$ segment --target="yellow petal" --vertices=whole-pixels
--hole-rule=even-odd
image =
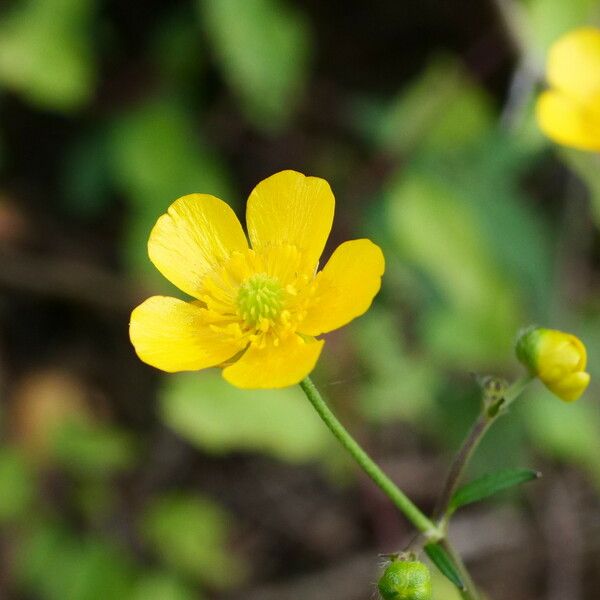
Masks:
[[[190,295],[198,298],[201,292],[201,281],[205,275],[228,258],[233,251],[244,252],[248,247],[246,237],[234,212],[225,202],[211,195],[199,194],[191,194],[178,199],[169,207],[168,212],[159,218],[150,235],[148,246],[150,259],[164,276],[179,288]]]
[[[559,92],[550,90],[541,94],[537,102],[536,113],[538,123],[543,132],[549,137],[560,144],[584,150],[600,151],[600,102],[595,109],[580,106],[574,99]]]
[[[154,295],[133,310],[130,323],[130,339],[140,359],[150,365],[167,372],[197,370],[217,365],[231,357],[241,349],[238,344],[226,339],[223,335],[215,332],[203,321],[203,308],[174,298]]]
[[[314,177],[307,177],[300,173],[288,170],[276,174],[260,182],[250,194],[247,206],[247,224],[249,237],[253,248],[259,250],[272,245],[295,245],[313,270],[316,266],[330,232],[333,220],[335,200],[329,185],[325,180]]]
[[[551,48],[548,59],[547,72],[547,79],[551,86],[584,105],[592,105],[600,101],[600,29],[589,27],[584,27],[573,30],[561,37]]]
[[[223,370],[223,377],[230,383],[238,387],[247,389],[287,387],[298,383],[312,371],[319,357],[324,341],[318,340],[305,340],[296,335],[292,335],[280,341],[276,347],[271,340],[264,348],[259,348],[255,345],[251,345],[238,361]]]
[[[583,343],[574,335],[556,330],[540,329],[536,360],[536,367],[539,378],[546,383],[558,381],[575,372],[584,371],[586,367],[587,359],[586,349]]]
[[[572,402],[576,400],[581,396],[588,386],[590,381],[590,376],[587,372],[582,371],[573,373],[561,380],[546,384],[549,390],[565,402]]]
[[[334,252],[324,268],[317,276],[317,290],[306,317],[298,327],[301,332],[308,335],[317,335],[340,327],[363,313],[369,308],[374,297],[379,291],[385,266],[383,254],[380,248],[367,239],[360,239],[343,243]]]

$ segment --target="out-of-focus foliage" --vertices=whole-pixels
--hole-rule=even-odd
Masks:
[[[492,125],[494,116],[490,102],[483,90],[470,82],[459,63],[451,57],[435,57],[416,80],[411,82],[388,104],[382,106],[364,100],[356,105],[356,120],[374,145],[391,153],[410,153],[421,150],[446,152],[474,141]]]
[[[106,598],[125,598],[131,588],[134,576],[133,567],[127,555],[113,545],[93,539],[79,539],[64,527],[54,523],[50,523],[39,527],[33,532],[20,549],[22,559],[20,576],[26,588],[43,598],[54,600],[66,597],[79,598],[89,600],[100,600]]]
[[[561,153],[565,161],[581,179],[587,185],[594,219],[597,225],[600,225],[600,158],[598,155],[570,149],[563,149]]]
[[[92,45],[91,27],[96,7],[96,0],[27,0],[16,5],[0,23],[0,81],[20,93],[34,104],[57,110],[68,110],[79,107],[90,99],[95,81],[95,69]]]
[[[202,142],[202,136],[190,114],[176,100],[156,99],[117,119],[112,128],[108,149],[110,165],[116,186],[124,192],[131,202],[130,223],[125,247],[126,259],[133,268],[150,272],[152,266],[148,263],[146,250],[148,233],[158,217],[166,210],[165,198],[173,200],[192,191],[202,191],[230,201],[231,191],[226,170],[219,158]]]
[[[306,402],[299,388],[286,388],[279,390],[241,390],[226,383],[219,374],[210,372],[199,374],[181,374],[171,377],[166,383],[161,396],[161,413],[165,423],[191,442],[208,452],[219,454],[236,451],[258,451],[292,462],[314,459],[328,447],[329,437],[326,430]]]
[[[529,38],[525,40],[540,63],[543,61],[550,46],[556,39],[569,30],[591,22],[600,15],[597,0],[570,0],[566,2],[559,0],[523,0],[525,21],[523,31]]]
[[[424,361],[418,355],[410,354],[402,339],[402,330],[391,313],[382,309],[374,309],[359,322],[354,330],[358,352],[364,356],[364,363],[368,373],[368,379],[359,386],[361,412],[372,421],[385,423],[395,419],[402,419],[418,422],[420,418],[426,418],[430,413],[435,395],[439,390],[439,374],[432,364]]]
[[[288,120],[299,99],[306,76],[310,51],[310,38],[308,28],[303,15],[283,0],[199,0],[200,13],[216,56],[221,63],[225,76],[234,90],[239,96],[248,119],[259,127],[269,131],[280,129]]]
[[[32,472],[23,456],[19,453],[9,448],[2,448],[0,454],[0,489],[4,491],[0,496],[0,523],[8,522],[22,517],[28,510],[32,502],[35,491],[35,481]]]
[[[0,460],[0,522],[9,534],[0,554],[0,596],[52,600],[195,600],[302,581],[311,570],[335,570],[341,557],[373,552],[373,573],[356,599],[372,594],[376,554],[404,541],[393,538],[397,522],[370,494],[367,483],[341,489],[353,473],[298,389],[248,393],[228,386],[217,373],[161,375],[137,362],[127,340],[127,308],[149,293],[174,293],[147,258],[146,240],[156,220],[178,196],[195,192],[217,195],[242,215],[245,197],[256,182],[279,169],[292,168],[329,179],[336,195],[337,213],[332,239],[368,236],[385,248],[387,269],[375,307],[339,334],[329,335],[315,378],[342,419],[374,454],[398,463],[397,482],[412,481],[403,460],[426,464],[457,446],[480,400],[475,375],[493,373],[512,378],[520,373],[512,348],[519,327],[532,323],[575,331],[587,345],[593,384],[576,404],[566,406],[535,386],[488,435],[472,465],[475,472],[529,465],[565,468],[600,492],[600,414],[596,381],[600,374],[600,305],[598,298],[598,228],[600,224],[600,163],[597,155],[555,149],[536,128],[532,109],[548,46],[569,27],[600,22],[599,0],[521,0],[497,2],[498,14],[480,14],[482,3],[458,4],[455,19],[442,12],[446,3],[425,3],[414,15],[408,2],[346,3],[343,15],[329,3],[294,0],[191,0],[135,3],[82,0],[10,0],[0,6],[0,383],[3,393]],[[455,600],[456,592],[434,571],[434,597]],[[434,504],[433,492],[421,480],[414,484],[423,506]],[[115,285],[106,287],[85,269],[97,269]],[[13,253],[25,266],[10,280]],[[110,310],[98,312],[89,295],[101,297]]]
[[[225,512],[217,505],[206,499],[195,496],[187,496],[179,494],[161,497],[150,503],[141,517],[140,526],[143,538],[154,550],[174,571],[192,579],[198,580],[216,588],[229,588],[238,585],[243,575],[243,566],[226,547],[227,538],[230,522]]]
[[[135,459],[134,442],[128,434],[113,427],[103,426],[88,426],[71,423],[65,423],[56,433],[54,438],[53,449],[56,461],[70,471],[77,472],[85,476],[103,476],[124,470],[132,467]]]
[[[597,405],[590,403],[575,404],[572,411],[565,410],[563,403],[551,402],[552,396],[544,390],[528,399],[525,411],[529,433],[537,448],[559,459],[573,463],[586,470],[600,488],[600,462],[598,458],[600,450],[600,439],[597,434],[600,427],[600,411]]]
[[[196,593],[192,594],[189,588],[188,588],[175,577],[160,572],[155,574],[150,574],[140,579],[133,591],[131,596],[133,600],[202,600],[202,596],[200,596]]]
[[[411,89],[408,102],[393,105],[387,114],[404,114],[407,122],[416,109],[427,105],[426,96],[437,73],[439,106],[429,118],[423,120],[423,128],[415,139],[414,158],[409,166],[390,182],[387,192],[391,232],[402,255],[425,273],[433,286],[430,311],[423,314],[423,336],[441,358],[474,368],[509,357],[512,339],[524,316],[514,287],[519,278],[528,279],[541,303],[548,273],[548,246],[543,226],[530,211],[518,186],[518,178],[530,159],[529,145],[496,131],[489,104],[481,92],[455,70],[441,69],[434,64]],[[512,235],[512,242],[507,244],[506,235]],[[390,118],[384,112],[383,123]]]

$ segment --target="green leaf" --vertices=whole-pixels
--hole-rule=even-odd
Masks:
[[[210,40],[228,82],[240,97],[246,116],[257,126],[268,131],[280,129],[289,118],[299,99],[308,71],[308,62],[311,44],[307,24],[302,14],[282,0],[200,0],[201,13]]]
[[[508,469],[498,472],[485,475],[463,486],[456,491],[451,500],[449,507],[451,512],[465,505],[480,501],[510,487],[536,479],[542,475],[538,472],[530,469]]]
[[[160,71],[162,81],[180,90],[193,91],[195,97],[198,90],[198,79],[204,75],[203,71],[205,66],[203,41],[199,35],[195,15],[195,6],[186,3],[176,7],[171,14],[160,21],[154,36],[151,52],[151,59]]]
[[[241,390],[225,382],[217,372],[172,375],[167,379],[160,400],[160,411],[164,422],[182,436],[206,451],[219,454],[235,451],[258,451],[286,460],[297,462],[311,460],[323,454],[330,441],[328,433],[304,397],[298,386],[276,390]]]
[[[528,11],[522,16],[528,16],[529,22],[525,25],[531,28],[524,41],[528,46],[539,66],[544,65],[547,52],[552,43],[559,37],[570,30],[583,25],[590,24],[598,8],[597,0],[524,0]]]
[[[149,234],[158,217],[180,196],[197,192],[211,194],[230,202],[234,201],[227,171],[214,150],[204,143],[193,116],[174,99],[154,99],[119,117],[112,126],[109,137],[107,150],[110,169],[116,185],[126,197],[130,206],[130,219],[126,233],[125,250],[126,261],[131,269],[143,274],[160,286],[165,281],[151,264],[147,256],[147,242]]]
[[[374,145],[390,153],[408,154],[416,150],[427,151],[455,152],[457,148],[470,144],[488,130],[494,119],[492,103],[483,90],[471,81],[460,63],[454,57],[442,56],[433,59],[421,74],[405,88],[386,106],[377,106],[365,101],[356,106],[355,115],[358,126]]]
[[[421,421],[429,415],[433,404],[435,394],[440,385],[439,374],[431,364],[408,350],[402,336],[398,334],[398,321],[395,315],[379,307],[373,307],[351,328],[351,334],[357,345],[367,376],[364,382],[359,382],[359,406],[362,414],[372,422],[387,423],[395,418],[412,422]]]
[[[231,202],[231,187],[226,169],[218,159],[214,150],[204,143],[192,114],[188,111],[174,98],[158,98],[151,100],[118,118],[111,128],[108,151],[110,164],[118,187],[127,195],[133,209],[139,212],[150,212],[154,218],[158,217],[172,201],[183,195],[195,192],[208,193]]]
[[[460,189],[454,189],[432,171],[417,166],[402,173],[392,182],[387,191],[389,226],[396,243],[405,260],[425,275],[433,288],[435,295],[429,303],[423,303],[422,336],[439,360],[457,367],[482,370],[511,354],[513,332],[518,329],[520,320],[518,300],[508,278],[497,265],[476,213]]]
[[[237,585],[243,577],[245,569],[241,561],[228,549],[228,540],[231,520],[228,514],[220,507],[207,499],[196,496],[173,493],[156,499],[150,503],[142,517],[140,525],[141,533],[143,537],[165,564],[183,576],[187,576],[216,588],[225,589]]]
[[[35,494],[35,480],[34,475],[25,459],[16,449],[4,448],[0,452],[0,523],[18,518],[26,514]]]
[[[103,129],[85,133],[67,148],[65,155],[62,181],[63,187],[64,206],[69,213],[80,218],[91,220],[98,219],[102,212],[107,209],[111,200],[111,195],[106,146],[107,138],[106,133]]]
[[[140,578],[133,590],[131,600],[200,600],[205,596],[200,596],[196,590],[193,593],[184,583],[174,576],[167,573],[149,573]]]
[[[129,434],[119,429],[113,427],[96,425],[84,425],[80,423],[69,422],[61,426],[55,434],[53,447],[53,451],[56,458],[65,468],[81,476],[105,476],[131,467],[135,459],[135,449],[133,440]]]
[[[32,596],[45,600],[118,600],[131,597],[131,588],[135,574],[135,568],[129,556],[117,546],[95,537],[79,538],[71,531],[59,523],[46,522],[35,527],[19,549],[19,558],[17,564],[17,576],[26,590],[32,592]]]
[[[26,2],[16,3],[14,9],[4,17],[0,24],[0,83],[20,93],[33,103],[52,109],[67,111],[79,107],[88,100],[93,90],[96,76],[92,53],[90,24],[95,8],[95,0],[30,0]]]
[[[443,547],[436,543],[425,544],[424,549],[427,555],[440,571],[444,575],[459,589],[462,590],[466,589],[461,577],[454,563]]]

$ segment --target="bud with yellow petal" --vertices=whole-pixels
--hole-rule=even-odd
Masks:
[[[585,371],[587,359],[585,347],[579,338],[571,334],[555,330],[540,328],[530,328],[522,333],[517,342],[516,349],[517,357],[529,370],[532,375],[539,378],[550,391],[564,401],[571,402],[578,399],[589,385],[590,375]]]
[[[431,578],[428,567],[423,563],[415,559],[411,556],[406,560],[402,558],[395,559],[388,565],[378,583],[378,589],[381,595],[384,600],[431,600],[432,595]]]

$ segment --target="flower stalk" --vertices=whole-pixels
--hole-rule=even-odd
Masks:
[[[496,420],[507,411],[508,407],[518,398],[527,385],[533,378],[529,375],[525,375],[517,380],[495,399],[485,398],[481,412],[471,428],[452,463],[447,476],[434,513],[434,519],[438,522],[438,526],[442,532],[446,532],[450,515],[449,508],[450,502],[458,487],[471,458],[485,435]]]
[[[380,468],[354,439],[333,413],[310,378],[306,377],[299,385],[325,424],[363,470],[416,528],[427,542],[438,542],[443,548],[454,563],[465,586],[460,592],[463,600],[480,600],[481,597],[464,563],[447,538],[448,523],[451,516],[450,505],[451,500],[458,487],[470,460],[487,431],[518,397],[533,377],[527,374],[509,386],[498,380],[492,380],[484,390],[484,399],[481,412],[458,452],[451,466],[432,519],[427,517]]]
[[[440,541],[440,544],[454,563],[460,574],[465,587],[463,590],[459,590],[462,600],[481,600],[481,597],[475,584],[461,557],[454,549],[451,543],[445,538]]]
[[[390,499],[393,503],[420,532],[428,539],[434,541],[440,538],[440,533],[434,524],[398,487],[381,469],[370,457],[354,439],[333,413],[310,378],[306,377],[300,384],[303,391],[325,424],[363,470],[373,481]]]

